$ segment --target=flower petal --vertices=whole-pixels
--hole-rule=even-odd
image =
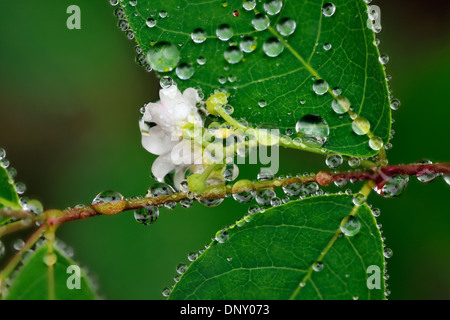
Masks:
[[[153,175],[159,182],[163,182],[166,175],[173,170],[177,168],[177,166],[171,162],[170,157],[170,153],[166,153],[166,154],[160,156],[153,162],[151,170]]]
[[[159,126],[153,126],[148,132],[148,134],[142,133],[142,144],[145,149],[151,153],[158,155],[161,155],[169,152],[179,141],[171,141],[171,137],[166,134]]]

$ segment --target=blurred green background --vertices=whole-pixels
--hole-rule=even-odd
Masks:
[[[0,10],[0,145],[7,150],[9,160],[18,171],[17,180],[27,183],[27,196],[40,199],[46,208],[63,208],[81,203],[90,203],[97,193],[110,189],[121,192],[125,197],[144,195],[152,181],[149,176],[151,164],[154,158],[141,147],[138,125],[139,108],[146,103],[157,99],[158,80],[135,63],[134,41],[129,41],[117,27],[117,20],[107,0],[25,0],[21,1],[1,1]],[[162,210],[157,224],[145,228],[135,222],[132,212],[68,223],[60,228],[58,237],[75,249],[75,259],[97,279],[100,294],[107,299],[162,299],[161,289],[172,284],[176,265],[187,260],[187,253],[201,249],[220,228],[235,221],[246,212],[247,207],[228,199],[218,207],[210,209],[197,204],[189,209]],[[387,69],[392,76],[391,89],[402,102],[402,108],[395,113],[393,148],[388,154],[391,163],[409,163],[425,158],[435,161],[450,161],[448,130],[450,111],[447,94],[450,83],[450,1],[379,0],[371,3],[380,5],[382,12],[381,52],[389,55],[391,59]],[[383,212],[379,218],[387,244],[395,252],[388,264],[390,299],[450,299],[450,188],[441,178],[425,186],[413,178],[405,194],[397,199],[382,199],[374,193],[368,201]],[[280,174],[310,172],[325,168],[324,158],[301,152],[282,150]],[[66,8],[72,4],[80,5],[82,30],[66,29]],[[246,176],[255,176],[258,168],[244,168]]]

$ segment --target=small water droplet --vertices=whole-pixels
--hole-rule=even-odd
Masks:
[[[336,6],[333,3],[329,2],[330,3],[325,3],[322,7],[322,12],[325,17],[329,17],[333,16],[336,10]]]
[[[339,154],[331,154],[329,155],[328,155],[325,162],[326,162],[326,165],[330,168],[335,169],[342,165],[343,161],[343,157]]]
[[[329,43],[325,43],[323,46],[323,48],[325,51],[329,51],[332,47],[333,46]]]
[[[387,248],[386,248],[383,253],[384,257],[388,259],[388,258],[392,257],[393,253],[393,251],[391,249]]]
[[[148,18],[146,21],[146,25],[150,28],[151,28],[155,27],[157,22],[156,19],[152,18]]]
[[[169,76],[162,76],[160,80],[160,84],[161,88],[166,89],[172,86],[174,83],[173,79]]]
[[[319,79],[314,81],[313,88],[314,92],[318,95],[323,95],[327,93],[329,88],[328,84],[325,80],[321,79]]]
[[[417,175],[417,179],[421,182],[424,183],[428,183],[434,180],[438,175],[438,173],[429,173],[427,174]],[[432,161],[428,160],[422,160],[418,161],[418,164],[432,164]]]
[[[323,263],[319,261],[316,261],[313,265],[313,270],[317,272],[321,272],[319,271],[323,270]]]
[[[170,295],[171,291],[172,290],[168,287],[166,287],[162,290],[162,294],[164,297],[168,297]]]
[[[255,199],[258,204],[264,206],[269,206],[271,201],[276,195],[275,191],[274,191],[270,189],[263,189],[256,192]]]
[[[196,252],[192,252],[188,254],[188,260],[192,262],[193,261],[194,261],[198,258],[199,254]]]
[[[383,142],[382,138],[375,136],[374,136],[370,138],[369,143],[369,147],[374,150],[379,150],[384,146],[384,142]]]
[[[405,190],[408,184],[409,180],[409,176],[405,175],[397,175],[390,177],[390,178],[382,187],[381,189],[377,188],[376,189],[377,192],[384,197],[388,198],[400,196]]]
[[[356,206],[360,206],[364,204],[366,200],[366,197],[361,193],[357,193],[359,194],[355,194],[353,198],[353,204]]]
[[[215,240],[219,243],[224,243],[229,239],[229,235],[226,231],[222,231],[217,232],[215,236]]]
[[[332,101],[332,109],[338,114],[343,114],[347,112],[350,108],[350,102],[346,97],[342,96],[338,96],[337,98]]]
[[[360,166],[360,164],[361,160],[357,157],[352,157],[348,159],[348,164],[351,168],[355,168],[359,166]]]

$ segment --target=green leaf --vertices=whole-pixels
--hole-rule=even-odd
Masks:
[[[16,191],[14,186],[14,182],[9,175],[5,167],[0,164],[0,209],[7,207],[13,209],[22,209],[19,201],[19,197]],[[0,226],[11,219],[8,217],[0,217]]]
[[[180,57],[179,62],[175,53],[169,60],[152,53],[148,60],[153,68],[161,71],[173,69],[169,72],[159,72],[173,78],[181,89],[199,86],[207,97],[217,89],[224,88],[230,94],[229,103],[234,106],[233,118],[237,119],[244,118],[255,126],[265,123],[270,123],[278,127],[283,135],[287,129],[293,130],[298,120],[309,114],[316,114],[325,119],[330,128],[328,140],[323,147],[328,150],[351,156],[369,156],[378,153],[369,147],[369,135],[356,135],[352,129],[352,120],[348,114],[340,115],[332,110],[332,101],[336,95],[331,91],[338,86],[342,91],[342,95],[348,99],[356,114],[369,120],[372,134],[387,143],[389,137],[391,118],[385,71],[379,60],[379,52],[376,46],[374,33],[367,25],[367,4],[362,0],[333,0],[337,11],[328,18],[322,12],[323,1],[304,1],[284,0],[280,13],[268,16],[271,24],[265,31],[256,31],[251,22],[257,12],[265,14],[264,1],[257,1],[255,10],[248,11],[244,9],[242,0],[214,1],[192,0],[139,0],[135,7],[124,1],[120,1],[137,42],[144,52],[159,50],[164,43],[174,45],[165,51],[166,55],[179,51]],[[235,64],[227,63],[224,52],[230,47],[239,48],[246,36],[256,40],[256,49],[250,53],[244,53],[241,61]],[[272,38],[284,45],[284,51],[276,57],[269,57],[264,52],[263,43]],[[296,21],[296,29],[291,36],[281,36],[276,26],[287,17]],[[317,95],[313,89],[313,77],[325,80],[330,88],[325,95]],[[230,26],[234,35],[229,41],[220,41],[215,32],[223,24]],[[180,73],[186,73],[185,64],[193,66],[194,75],[188,80],[181,80],[176,71],[177,60]],[[206,33],[206,41],[196,44],[191,38],[192,32],[199,28]],[[154,19],[157,23],[151,28],[146,23],[147,19]],[[206,58],[206,64],[197,63],[199,57]],[[262,100],[267,103],[263,109],[257,104]],[[324,44],[331,44],[331,50],[324,50]],[[167,12],[165,19],[160,16],[161,10]],[[227,80],[224,84],[219,83],[219,78]],[[239,58],[240,51],[232,51]]]
[[[214,241],[206,251],[190,265],[170,294],[169,299],[341,299],[384,299],[384,260],[381,236],[376,221],[367,205],[357,206],[355,216],[360,222],[360,230],[356,235],[350,236],[339,233],[341,222],[353,209],[352,196],[344,195],[329,195],[310,198],[293,202],[249,216],[251,220],[240,227],[236,225],[226,230],[229,239],[222,243]],[[367,268],[373,265],[379,268],[380,288],[369,290],[366,282],[371,273],[367,273]],[[322,271],[313,271],[313,265],[320,260],[323,264]],[[303,281],[305,286],[298,286]]]
[[[77,264],[56,248],[53,248],[53,252],[56,256],[56,262],[53,266],[53,271],[49,271],[50,269],[44,261],[47,255],[48,249],[47,244],[42,245],[27,259],[14,278],[8,291],[6,298],[8,300],[45,300],[50,298],[53,292],[53,298],[59,300],[88,300],[95,299],[96,295],[88,279],[80,268],[80,289],[75,288],[71,290],[67,287],[68,278],[74,275],[74,271],[67,268],[70,266],[77,266]],[[72,283],[73,277],[68,281],[74,285],[75,279]]]

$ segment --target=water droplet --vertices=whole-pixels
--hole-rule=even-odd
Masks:
[[[275,197],[270,200],[270,205],[274,207],[279,206],[282,204],[282,200],[278,197]]]
[[[160,80],[160,84],[161,88],[166,89],[172,86],[174,83],[173,79],[169,76],[163,76]]]
[[[170,295],[171,291],[172,290],[168,287],[166,287],[162,290],[162,294],[164,297],[168,297]]]
[[[303,189],[306,194],[311,195],[317,193],[319,190],[319,185],[315,182],[310,182],[305,184]]]
[[[108,190],[100,193],[93,199],[92,204],[99,204],[106,203],[123,200],[124,199],[122,195],[119,192]]]
[[[370,148],[374,150],[379,150],[384,146],[384,142],[383,142],[382,138],[375,136],[374,136],[370,138],[369,143]]]
[[[328,167],[331,168],[335,169],[342,165],[343,161],[343,157],[339,154],[332,154],[328,155],[325,162]]]
[[[357,193],[359,194],[355,194],[353,198],[353,204],[356,206],[360,206],[364,204],[366,200],[366,197],[361,193]]]
[[[231,64],[236,64],[240,62],[242,60],[243,56],[243,52],[236,46],[229,46],[224,52],[224,57],[227,62]]]
[[[361,162],[359,158],[355,157],[352,157],[348,159],[348,164],[351,168],[355,168],[359,166],[360,166],[360,162]]]
[[[157,22],[156,19],[152,18],[148,18],[146,21],[146,25],[150,28],[151,28],[155,27]]]
[[[343,114],[347,112],[350,108],[350,102],[346,97],[342,96],[338,96],[337,98],[332,101],[332,109],[338,114]]]
[[[325,17],[329,17],[333,16],[336,10],[336,6],[333,3],[329,2],[330,3],[325,3],[322,7],[322,12]]]
[[[190,208],[192,205],[194,201],[191,199],[187,199],[180,201],[180,204],[182,208]]]
[[[6,252],[5,246],[1,240],[0,243],[0,260],[5,254],[5,250]]]
[[[392,110],[398,110],[400,108],[401,104],[400,100],[396,99],[392,99],[390,103],[390,106]]]
[[[424,183],[428,183],[434,180],[438,175],[438,173],[428,173],[430,174],[426,174],[418,175],[417,178],[420,182]],[[418,164],[432,164],[432,161],[426,160],[422,160],[418,161]]]
[[[254,51],[256,49],[257,45],[257,41],[253,37],[247,36],[243,38],[240,43],[239,46],[242,51],[246,53],[250,53]]]
[[[178,264],[176,268],[176,272],[181,275],[182,274],[187,270],[188,266],[186,264],[182,263]]]
[[[169,195],[174,193],[175,191],[171,186],[165,183],[161,183],[157,182],[158,183],[155,183],[148,189],[146,197],[156,197]]]
[[[4,159],[6,156],[6,151],[5,149],[0,147],[0,159]]]
[[[323,263],[319,261],[316,261],[313,265],[313,270],[317,272],[320,272],[323,268]]]
[[[226,24],[222,24],[216,30],[216,34],[218,38],[222,41],[226,41],[230,40],[233,36],[234,34],[233,30],[230,26]]]
[[[352,128],[354,132],[358,135],[363,135],[367,134],[370,130],[370,123],[367,119],[363,117],[358,116],[353,120],[352,124]]]
[[[180,53],[177,47],[171,43],[165,42],[160,42],[151,47],[147,55],[147,59],[151,67],[155,70],[159,72],[168,72],[173,70],[177,66],[180,59]]]
[[[213,199],[200,199],[199,202],[203,205],[207,207],[215,207],[219,205],[223,202],[224,199],[222,198],[217,198]]]
[[[390,177],[390,179],[382,186],[381,191],[378,187],[376,190],[382,196],[387,198],[400,196],[405,190],[408,184],[409,180],[409,176],[405,175],[395,175],[397,176]]]
[[[191,34],[191,39],[192,39],[194,43],[201,43],[205,42],[206,38],[206,33],[203,29],[199,28],[196,28]]]
[[[263,189],[256,192],[255,199],[258,204],[264,206],[269,206],[270,204],[270,202],[276,195],[275,191],[274,191],[270,189]]]
[[[264,9],[268,15],[274,15],[278,14],[281,10],[282,6],[283,5],[281,0],[268,0],[263,4]]]
[[[24,246],[25,244],[24,240],[20,239],[16,239],[13,243],[13,249],[17,251],[21,250]]]
[[[243,3],[243,8],[248,11],[249,11],[253,10],[256,6],[256,0],[244,0]]]
[[[393,253],[393,251],[391,249],[387,248],[386,248],[383,253],[384,257],[388,259],[388,258],[392,257]]]
[[[263,46],[263,50],[267,56],[272,57],[276,57],[280,55],[283,51],[284,50],[284,46],[279,39],[275,38],[269,38],[268,40],[264,42]]]
[[[156,222],[159,216],[159,211],[158,207],[154,206],[148,206],[143,208],[137,209],[134,212],[134,217],[137,222],[145,226],[151,225]]]
[[[372,211],[372,213],[374,217],[378,217],[379,216],[381,212],[379,208],[373,208]]]
[[[381,55],[379,58],[380,63],[384,65],[386,65],[389,61],[389,56],[385,55]]]
[[[239,173],[239,169],[237,165],[233,163],[229,164],[227,164],[225,165],[223,175],[225,180],[228,181],[233,181],[238,177]]]
[[[449,185],[450,185],[450,175],[444,175],[443,178],[445,182]]]
[[[359,220],[357,217],[351,216],[346,216],[342,221],[340,227],[341,231],[347,236],[353,236],[357,234],[360,230],[361,225]]]
[[[321,79],[315,80],[313,87],[314,92],[318,95],[322,95],[326,94],[329,88],[328,84],[325,80]]]
[[[219,243],[224,243],[229,239],[229,235],[226,231],[222,231],[217,232],[215,236],[215,240]]]
[[[42,203],[39,201],[35,199],[30,199],[32,200],[27,200],[26,203],[22,204],[23,209],[31,212],[37,215],[41,214],[42,213],[44,209]]]
[[[327,122],[323,118],[318,115],[313,114],[309,114],[304,116],[297,122],[295,127],[296,131],[301,138],[303,143],[316,147],[320,147],[327,141],[329,134],[330,130]]]
[[[164,10],[161,10],[159,14],[160,17],[164,19],[164,18],[168,17],[168,13]]]
[[[258,106],[261,108],[262,108],[266,107],[267,103],[265,100],[261,100],[258,102]]]
[[[284,18],[280,20],[281,21],[277,24],[276,28],[279,33],[283,36],[289,36],[293,34],[296,28],[296,21],[290,18]]]
[[[202,56],[201,56],[197,58],[197,63],[200,65],[204,65],[206,62],[206,58]]]
[[[323,46],[323,48],[325,51],[329,51],[332,47],[333,46],[329,43],[325,43]]]
[[[192,252],[188,254],[188,260],[192,262],[193,261],[194,261],[198,258],[199,254],[196,252]]]
[[[261,31],[266,30],[270,24],[270,19],[265,15],[260,13],[255,15],[251,22],[256,31]]]
[[[294,183],[282,187],[283,190],[285,194],[291,197],[298,196],[301,192],[303,189],[303,185],[300,183]]]
[[[48,266],[53,266],[57,262],[57,258],[56,254],[52,252],[53,253],[48,253],[44,255],[43,262]]]
[[[195,72],[194,68],[191,64],[187,63],[181,63],[181,64],[177,66],[176,71],[177,76],[182,80],[187,80],[191,78],[194,74]]]
[[[26,185],[24,183],[20,182],[16,182],[14,186],[16,190],[16,191],[19,195],[23,194],[26,190]]]

